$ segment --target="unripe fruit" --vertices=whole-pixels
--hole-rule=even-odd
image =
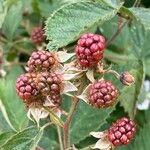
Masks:
[[[63,80],[60,74],[45,72],[41,72],[43,73],[40,73],[37,75],[36,84],[39,91],[41,91],[42,95],[45,96],[49,96],[49,97],[53,104],[58,105],[62,104],[61,103],[61,97],[60,95],[63,88],[62,80]]]
[[[108,131],[108,138],[111,143],[116,147],[118,146],[125,145],[129,144],[131,140],[134,136],[136,131],[135,123],[131,120],[127,118],[120,118],[122,119],[118,119],[112,126]]]
[[[49,71],[56,63],[57,62],[54,56],[55,55],[47,51],[42,50],[40,51],[36,51],[32,53],[30,58],[28,62],[29,72],[44,71]]]
[[[126,71],[127,72],[123,72],[120,76],[120,81],[125,85],[130,86],[131,85],[135,82],[134,78],[130,73]]]
[[[103,53],[105,46],[105,38],[101,35],[100,35],[89,33],[82,35],[80,39],[78,41],[76,48],[75,47],[76,55],[77,59],[81,67],[89,68],[90,67],[94,67],[103,57]]]
[[[105,108],[111,106],[116,102],[118,95],[118,91],[114,85],[113,86],[112,82],[104,80],[100,80],[96,82],[91,85],[89,91],[89,103],[94,106],[98,108]]]
[[[39,96],[39,92],[34,81],[36,77],[36,74],[32,73],[25,73],[27,74],[23,74],[18,77],[16,83],[16,89],[17,93],[24,102],[28,104],[33,102],[33,101],[37,100]]]
[[[31,33],[31,39],[33,43],[38,44],[40,45],[45,39],[44,32],[42,28],[43,27],[37,27],[33,28],[33,29]]]

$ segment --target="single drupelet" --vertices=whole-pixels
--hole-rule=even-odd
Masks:
[[[127,118],[122,118],[120,119],[119,119],[112,125],[108,131],[108,138],[111,143],[116,147],[118,146],[125,145],[129,144],[131,140],[134,136],[136,132],[136,130],[135,123],[131,120]]]
[[[42,44],[42,41],[43,43],[45,39],[44,30],[41,28],[43,27],[37,27],[33,28],[33,29],[30,36],[31,36],[31,39],[34,44],[38,44],[38,45]]]
[[[95,107],[100,108],[105,108],[111,106],[116,102],[118,95],[118,91],[116,87],[112,84],[112,82],[104,80],[100,80],[96,82],[91,85],[89,91],[89,103]]]
[[[105,47],[105,38],[101,35],[89,33],[85,33],[87,34],[82,35],[78,41],[77,45],[75,49],[77,59],[81,67],[83,67],[88,68],[93,67],[103,58],[103,54]]]
[[[29,72],[34,72],[47,71],[51,71],[49,70],[53,68],[52,67],[57,63],[57,61],[53,53],[46,51],[42,50],[40,51],[35,51],[32,53],[30,58],[29,59],[28,63],[27,63],[29,68]]]

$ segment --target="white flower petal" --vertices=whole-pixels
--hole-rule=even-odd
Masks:
[[[43,105],[43,106],[47,106],[54,107],[55,106],[50,98],[47,96],[47,97]]]
[[[31,107],[30,109],[29,107],[28,115],[27,113],[28,118],[32,120],[34,119],[34,120],[38,123],[36,124],[39,124],[39,120],[43,118],[45,118],[50,114],[42,108],[35,107]],[[33,119],[32,118],[30,117],[33,117]]]
[[[103,132],[90,132],[90,136],[91,135],[96,138],[100,138],[98,139],[105,137],[105,133]]]
[[[111,143],[110,142],[106,140],[106,141],[101,139],[97,141],[94,147],[91,148],[94,149],[106,150],[111,148]]]
[[[71,92],[79,90],[71,83],[72,82],[66,81],[64,83],[64,88],[63,93]]]
[[[56,53],[59,60],[59,62],[63,63],[64,62],[65,62],[75,55],[75,53],[68,53],[64,51],[60,51]]]
[[[94,76],[94,70],[93,69],[89,69],[86,73],[87,78],[92,82],[94,82],[95,81]]]
[[[73,79],[77,76],[81,74],[80,72],[78,73],[70,74],[72,73],[68,74],[64,74],[63,76],[64,80],[69,80]]]
[[[88,96],[89,94],[89,89],[91,85],[90,83],[85,89],[81,95],[77,96],[77,97],[81,99],[87,103],[89,102]]]
[[[64,72],[64,68],[63,65],[59,64],[58,63],[56,67],[55,65],[55,67],[51,69],[51,72],[53,72],[61,74]]]

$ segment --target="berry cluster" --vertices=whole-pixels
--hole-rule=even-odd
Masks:
[[[77,59],[79,63],[81,66],[82,67],[88,68],[90,67],[94,67],[103,57],[103,53],[105,46],[105,38],[103,36],[95,34],[89,33],[82,35],[80,39],[79,39],[75,50],[76,52]]]
[[[30,58],[29,59],[28,63],[27,63],[29,68],[29,72],[33,72],[42,71],[40,70],[45,71],[50,71],[52,67],[56,64],[56,59],[53,53],[51,53],[47,51],[41,50],[42,51],[37,51],[32,53]]]
[[[61,64],[64,61],[60,61],[60,57],[64,58],[64,56],[61,56],[62,53],[52,53],[44,50],[36,51],[32,53],[27,64],[28,68],[28,73],[23,74],[17,79],[16,83],[16,87],[17,93],[20,97],[26,104],[31,106],[34,102],[42,104],[41,106],[47,106],[50,108],[56,108],[60,110],[61,100],[61,95],[65,91],[73,92],[68,94],[71,96],[71,94],[78,89],[70,82],[66,79],[73,81],[79,89],[77,93],[82,95],[76,95],[74,96],[82,99],[89,104],[94,107],[99,108],[106,108],[114,105],[119,95],[119,91],[112,82],[104,79],[96,80],[95,81],[95,77],[98,77],[99,73],[103,74],[107,72],[112,73],[125,85],[130,85],[134,83],[134,77],[128,72],[123,72],[121,75],[114,70],[104,69],[103,63],[101,63],[105,47],[105,38],[101,35],[88,33],[81,36],[77,43],[75,50],[76,56],[76,60],[69,63],[65,65]],[[127,118],[121,118],[114,123],[104,134],[105,144],[110,147],[115,147],[128,144],[134,136],[136,131],[134,122]],[[44,39],[44,33],[41,27],[39,27],[34,29],[31,35],[32,41],[37,44],[41,44]],[[86,84],[82,84],[84,79],[89,79],[86,83],[91,82],[83,91],[83,86]],[[93,135],[98,138],[103,141],[101,134],[94,134]],[[63,70],[63,74],[58,72],[58,70]],[[67,61],[72,57],[72,53],[71,56]]]
[[[108,138],[111,143],[116,147],[118,146],[125,145],[129,144],[131,140],[134,136],[136,131],[135,127],[135,123],[131,120],[127,118],[120,118],[122,119],[118,119],[112,126],[109,130],[108,133]]]
[[[55,58],[53,54],[47,51],[34,51],[29,59],[28,64],[29,72],[24,74],[19,77],[18,78],[16,82],[16,87],[17,93],[20,97],[27,105],[32,103],[33,102],[37,102],[42,101],[48,97],[54,105],[58,105],[57,106],[61,104],[61,99],[60,95],[63,88],[63,80],[61,75],[56,73],[51,73],[50,70],[57,60]]]
[[[27,73],[23,74],[19,77],[18,78],[16,82],[16,87],[17,93],[20,97],[20,98],[24,100],[24,102],[29,103],[30,103],[36,100],[37,98],[38,100],[39,94],[39,93],[34,81],[36,77],[36,74],[32,73]]]
[[[63,88],[62,80],[62,76],[60,74],[45,72],[43,72],[37,75],[37,77],[36,84],[39,91],[41,91],[42,95],[46,95],[45,96],[49,95],[50,99],[51,99],[53,104],[56,105],[60,105],[61,101],[61,99],[60,95],[61,91]]]
[[[33,28],[33,29],[31,33],[31,39],[33,43],[40,45],[45,39],[44,32],[42,28],[43,27],[37,27]]]
[[[118,96],[118,91],[114,85],[109,81],[103,80],[99,80],[101,81],[98,81],[94,83],[90,86],[89,99],[89,103],[94,106],[100,108],[112,106],[115,102]]]

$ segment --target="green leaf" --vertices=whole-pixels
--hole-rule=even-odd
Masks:
[[[12,131],[11,130],[11,129],[9,125],[6,121],[1,111],[0,112],[0,134],[4,132]]]
[[[82,140],[89,136],[89,133],[92,131],[97,131],[105,122],[106,124],[106,119],[108,118],[110,113],[113,111],[114,107],[107,109],[96,109],[90,106],[84,102],[80,101],[78,105],[78,108],[75,116],[70,130],[71,136],[71,143],[76,144],[80,142]]]
[[[28,123],[28,120],[26,114],[25,107],[23,103],[16,94],[15,85],[16,76],[18,76],[18,74],[21,74],[20,69],[20,68],[15,67],[8,75],[7,77],[6,75],[6,80],[0,80],[0,107],[3,114],[6,120],[11,128],[16,131],[16,130],[20,130],[25,127]]]
[[[131,55],[119,54],[116,52],[111,51],[108,49],[107,48],[104,52],[104,58],[108,59],[109,60],[114,63],[120,64],[124,64],[129,61],[135,61],[135,57]]]
[[[14,132],[6,132],[1,134],[0,135],[0,140],[1,138],[0,143],[0,147],[12,136],[16,133]]]
[[[149,56],[144,59],[145,65],[145,69],[146,67],[145,72],[146,70],[146,75],[150,77],[150,66],[149,68],[150,64],[150,56]]]
[[[3,0],[0,0],[0,28],[1,28],[4,21],[5,17],[7,13],[7,6],[5,5]]]
[[[58,140],[58,134],[56,128],[56,126],[51,126],[47,127],[44,131],[44,133],[41,140],[40,139],[39,146],[41,147],[45,150],[60,150],[60,148]]]
[[[139,8],[132,8],[128,9],[132,12],[130,13],[133,13],[137,20],[141,22],[146,29],[150,29],[150,9],[146,8],[141,8],[137,7]]]
[[[137,58],[141,60],[145,57],[150,54],[150,46],[149,42],[150,34],[150,30],[146,30],[143,25],[139,22],[133,22],[130,32],[131,40],[130,44],[131,43],[130,47],[131,45],[131,50]]]
[[[24,130],[17,133],[11,136],[8,136],[8,134],[11,135],[11,133],[4,134],[0,135],[0,137],[4,137],[4,139],[0,138],[3,140],[3,146],[1,143],[0,149],[3,150],[34,150],[36,147],[43,134],[43,129],[42,127],[39,131],[37,128],[33,127],[29,127]],[[9,138],[6,138],[7,137]]]
[[[130,65],[127,71],[129,71],[132,75],[133,73],[133,75],[135,79],[135,84],[131,86],[127,87],[129,86],[123,88],[120,92],[120,95],[118,99],[120,101],[121,105],[121,107],[122,105],[127,113],[128,111],[129,116],[132,118],[136,117],[135,116],[136,106],[136,102],[138,101],[140,92],[141,90],[145,75],[144,69],[143,62],[140,61],[136,64],[130,64]]]
[[[2,30],[8,39],[11,40],[13,39],[17,29],[22,19],[22,14],[23,4],[23,0],[21,0],[19,1],[15,4],[11,6],[5,18],[3,25]]]
[[[65,5],[52,14],[48,19],[46,23],[46,35],[49,41],[48,48],[50,50],[55,50],[61,47],[65,46],[70,43],[77,39],[80,35],[90,29],[93,25],[97,24],[101,24],[110,19],[115,15],[121,6],[123,4],[117,5],[119,6],[113,7],[112,5],[102,1],[98,2],[89,1],[87,2],[82,2],[70,3],[66,5]]]
[[[150,10],[149,8],[135,7],[130,8],[122,7],[121,8],[119,11],[120,15],[125,18],[131,18],[140,22],[144,27],[144,28],[149,30],[150,28]]]

